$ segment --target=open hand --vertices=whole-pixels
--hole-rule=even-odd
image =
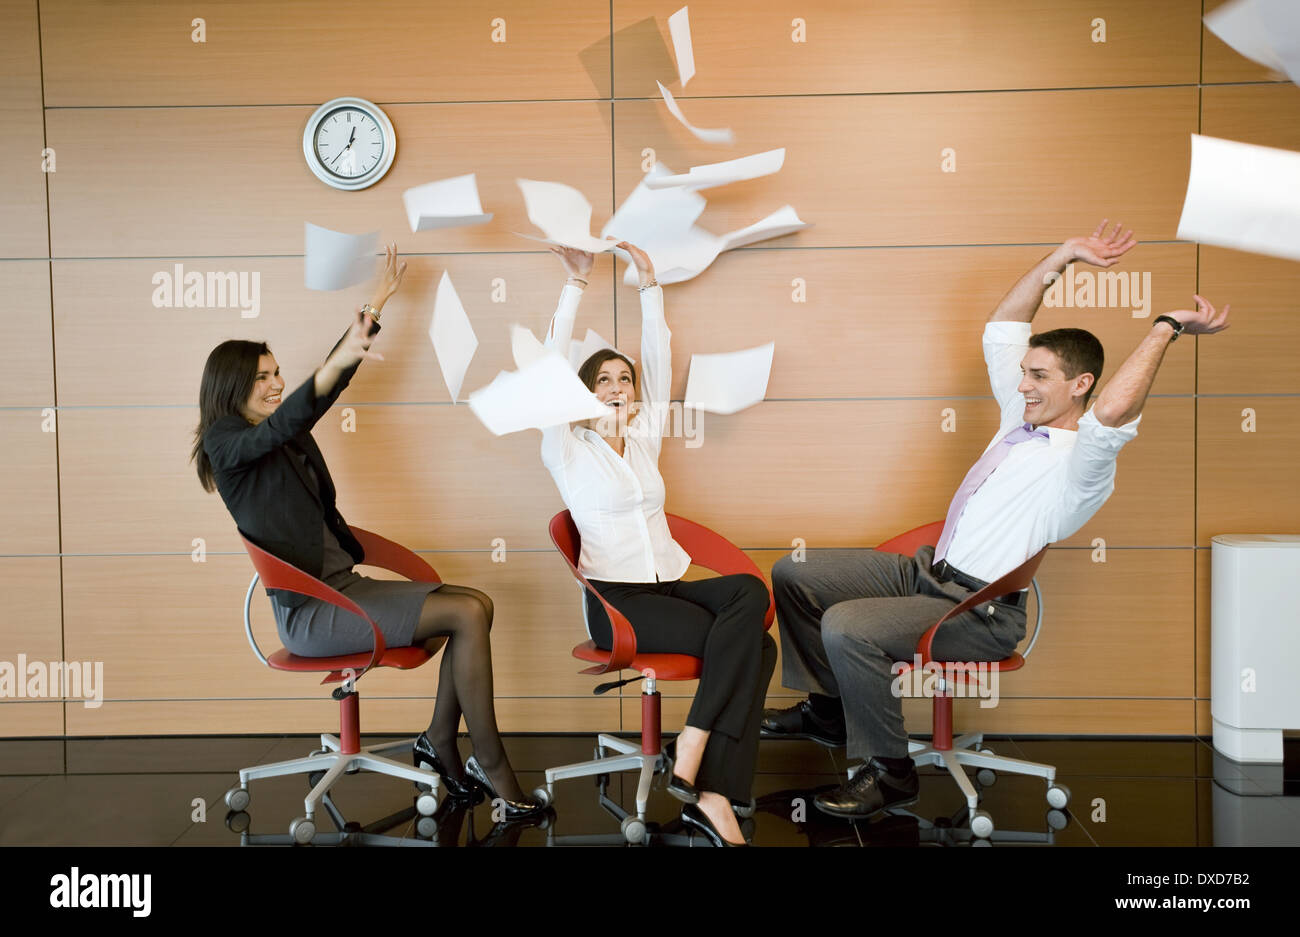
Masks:
[[[379,311],[387,301],[398,289],[407,266],[405,261],[398,263],[395,243],[386,244],[386,258],[385,267],[370,304]]]
[[[647,253],[638,247],[626,241],[618,241],[617,246],[626,251],[631,257],[640,277],[640,284],[643,288],[648,284],[653,281],[655,276],[653,264]]]
[[[1118,262],[1119,258],[1138,243],[1131,230],[1125,230],[1121,223],[1117,223],[1112,233],[1108,237],[1104,232],[1110,220],[1103,219],[1091,236],[1072,238],[1065,242],[1066,246],[1071,252],[1073,260],[1081,260],[1098,267],[1109,267]]]
[[[1212,334],[1228,328],[1227,319],[1231,304],[1225,306],[1221,312],[1217,312],[1211,303],[1199,295],[1193,295],[1197,307],[1195,311],[1189,310],[1176,310],[1166,314],[1183,323],[1185,332],[1192,334]]]
[[[589,275],[594,263],[594,255],[590,252],[566,246],[553,246],[549,249],[559,257],[566,272],[569,276],[584,279]]]

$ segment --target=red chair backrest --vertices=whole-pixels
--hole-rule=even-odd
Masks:
[[[775,606],[771,588],[755,563],[741,550],[725,538],[705,526],[673,514],[666,514],[670,532],[692,559],[692,563],[723,575],[750,573],[764,582],[769,591],[769,604],[765,618],[765,627],[770,627],[774,618]],[[611,650],[611,669],[619,669],[636,654],[636,635],[624,616],[605,601],[578,569],[581,547],[580,535],[569,511],[565,510],[551,518],[549,530],[552,541],[565,560],[575,578],[602,603],[610,619],[614,646]]]
[[[345,609],[362,618],[370,624],[374,635],[375,644],[368,669],[381,659],[386,649],[381,631],[359,605],[326,584],[259,547],[240,531],[240,537],[264,586],[270,588],[309,596]],[[367,555],[367,564],[371,559]]]
[[[879,545],[875,549],[882,551],[910,555],[914,555],[922,545],[936,545],[941,536],[945,521],[940,520],[919,526],[892,538]]]

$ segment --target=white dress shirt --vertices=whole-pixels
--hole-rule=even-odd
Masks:
[[[555,426],[543,430],[541,458],[551,473],[582,538],[578,568],[588,578],[616,582],[650,582],[679,580],[690,566],[690,556],[671,536],[664,511],[665,485],[656,465],[666,425],[671,382],[670,332],[664,318],[662,289],[657,286],[641,291],[642,323],[640,409],[628,423],[623,456],[619,456],[599,434],[585,427]],[[572,285],[565,285],[545,345],[566,356],[582,289]]]
[[[1008,456],[969,499],[958,522],[945,558],[952,566],[989,583],[1010,572],[1047,545],[1073,535],[1098,511],[1113,491],[1117,456],[1121,448],[1136,436],[1141,416],[1119,427],[1103,426],[1090,409],[1079,421],[1077,431],[1046,427],[1048,438],[1037,437],[1015,445]],[[1020,368],[1031,334],[1030,322],[987,322],[982,340],[992,390],[1001,410],[1000,426],[986,451],[1024,421],[1025,398],[1017,389],[1023,377]]]

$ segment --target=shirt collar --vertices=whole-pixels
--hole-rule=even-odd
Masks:
[[[1049,446],[1054,447],[1063,447],[1068,448],[1073,447],[1077,439],[1078,431],[1052,427],[1042,427],[1047,431],[1049,440]]]

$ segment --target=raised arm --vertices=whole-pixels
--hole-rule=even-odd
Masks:
[[[552,247],[551,251],[559,257],[567,275],[559,300],[544,342],[544,347],[567,359],[578,306],[594,262],[593,253],[566,247]],[[548,466],[562,464],[567,460],[573,438],[567,423],[544,428],[541,451],[543,462]]]
[[[1094,415],[1103,426],[1117,426],[1130,422],[1140,414],[1168,346],[1180,333],[1167,321],[1158,321],[1101,391],[1093,408]],[[1211,334],[1227,328],[1228,304],[1220,313],[1205,299],[1196,294],[1196,310],[1176,310],[1165,315],[1182,323],[1182,331],[1189,334]]]
[[[1109,219],[1104,219],[1091,236],[1070,238],[1045,257],[1020,279],[1004,297],[990,315],[988,321],[1032,322],[1046,290],[1069,263],[1080,260],[1098,267],[1109,267],[1118,262],[1119,258],[1138,243],[1130,230],[1126,232],[1119,223],[1108,237],[1105,232]]]
[[[637,270],[642,318],[641,343],[641,400],[638,412],[629,425],[629,429],[645,434],[648,439],[659,440],[667,427],[667,413],[670,400],[672,376],[671,365],[671,334],[665,320],[662,288],[658,285],[652,261],[644,251],[624,240],[617,245],[629,253]]]

